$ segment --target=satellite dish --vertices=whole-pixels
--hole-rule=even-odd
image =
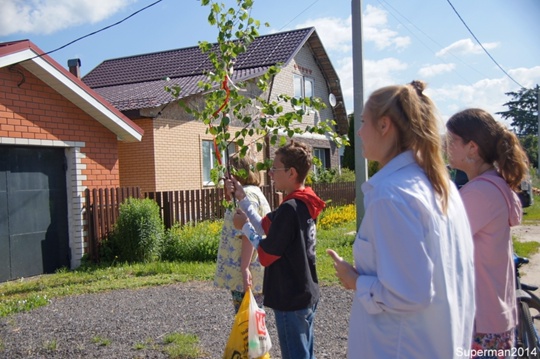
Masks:
[[[330,93],[328,98],[329,102],[332,107],[336,106],[337,103],[335,95],[332,93]]]

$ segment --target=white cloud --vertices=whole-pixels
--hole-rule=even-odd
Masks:
[[[111,16],[136,0],[28,0],[24,1],[16,0],[2,0],[0,4],[0,36],[5,36],[18,33],[39,34],[50,34],[63,29],[87,23],[96,23],[105,19]]]
[[[540,66],[536,66],[532,68],[518,68],[507,71],[508,74],[522,86],[526,88],[533,88],[540,83]]]
[[[363,86],[363,100],[365,101],[370,94],[375,90],[383,86],[391,85],[397,83],[396,79],[401,71],[406,70],[408,66],[398,59],[392,58],[388,58],[377,61],[365,60],[363,64],[364,83]],[[352,57],[344,57],[333,63],[339,76],[347,112],[350,113],[354,111],[354,91],[353,64]]]
[[[432,89],[431,96],[439,108],[446,108],[446,113],[441,114],[446,120],[454,113],[469,107],[476,107],[481,108],[489,112],[498,120],[508,125],[496,112],[505,111],[509,109],[503,105],[512,99],[504,93],[518,91],[520,87],[509,78],[505,76],[504,77],[489,79],[483,79],[476,82],[471,85],[461,85],[443,86],[438,88]],[[531,88],[540,82],[540,65],[532,68],[520,68],[507,71],[514,79],[527,88]]]
[[[444,48],[436,53],[436,56],[441,57],[445,56],[449,54],[455,55],[472,54],[479,54],[484,52],[481,46],[471,40],[470,38],[459,40]],[[499,43],[482,43],[483,47],[487,50],[493,49],[499,46]]]
[[[373,42],[379,51],[390,47],[398,49],[403,49],[409,46],[412,40],[407,36],[401,36],[395,31],[389,28],[387,16],[387,12],[382,9],[368,5],[363,16],[363,31],[362,38],[363,42]],[[296,25],[296,28],[315,27],[327,51],[350,52],[352,48],[352,22],[350,15],[347,19],[326,17],[314,19],[309,19],[302,23]]]
[[[310,20],[296,26],[297,29],[314,26],[327,52],[335,51],[338,52],[350,52],[352,48],[351,16],[346,19],[340,18],[321,18]]]
[[[363,18],[363,41],[368,42],[373,42],[379,50],[389,47],[394,47],[400,49],[408,47],[411,42],[409,36],[401,36],[395,31],[390,29],[388,26],[387,12],[379,8],[369,5],[367,5],[364,17]]]
[[[352,21],[350,16],[346,18],[334,18],[326,17],[307,20],[301,24],[297,24],[295,28],[302,28],[314,26],[338,74],[348,114],[354,110],[354,100],[352,50]],[[410,37],[401,36],[396,32],[388,28],[387,11],[368,5],[363,17],[363,27],[364,33],[362,37],[363,42],[370,42],[375,44],[377,49],[382,50],[387,48],[402,49],[410,45]],[[395,79],[400,77],[400,72],[408,68],[407,64],[395,58],[385,58],[378,61],[364,60],[364,101],[374,89],[399,82]]]
[[[425,66],[419,69],[418,72],[420,78],[427,78],[435,76],[441,74],[445,73],[450,72],[455,69],[456,65],[452,63],[449,63],[445,64],[438,64]]]

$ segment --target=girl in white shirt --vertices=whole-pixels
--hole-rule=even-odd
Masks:
[[[362,116],[362,126],[358,133],[362,141],[364,158],[379,162],[380,171],[361,186],[364,196],[365,213],[353,247],[354,265],[347,263],[333,250],[326,251],[334,258],[337,275],[344,287],[355,291],[349,325],[348,358],[442,358],[447,359],[468,357],[470,350],[475,306],[474,287],[473,247],[470,228],[465,209],[456,188],[452,185],[442,157],[441,141],[437,125],[436,109],[432,101],[422,93],[426,85],[418,80],[407,85],[384,87],[374,92],[367,101]]]

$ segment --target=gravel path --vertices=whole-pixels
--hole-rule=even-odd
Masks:
[[[216,289],[211,282],[194,282],[132,290],[120,290],[97,294],[80,295],[54,299],[50,305],[28,312],[0,319],[0,358],[12,359],[25,358],[168,358],[163,340],[166,335],[172,333],[189,333],[197,335],[206,354],[205,358],[220,359],[230,332],[234,314],[229,292]],[[338,286],[321,287],[322,293],[315,320],[316,358],[345,358],[346,352],[348,321],[352,293]],[[279,346],[272,311],[267,309],[267,324],[274,345],[271,351],[271,358],[280,358]],[[145,347],[135,350],[136,345]],[[111,343],[103,345],[106,340]]]

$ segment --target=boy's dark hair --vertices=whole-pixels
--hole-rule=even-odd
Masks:
[[[298,174],[298,182],[300,183],[304,181],[308,174],[311,168],[312,164],[312,157],[311,150],[303,143],[291,140],[291,142],[281,147],[276,150],[275,155],[279,155],[281,161],[286,168],[295,168]]]

